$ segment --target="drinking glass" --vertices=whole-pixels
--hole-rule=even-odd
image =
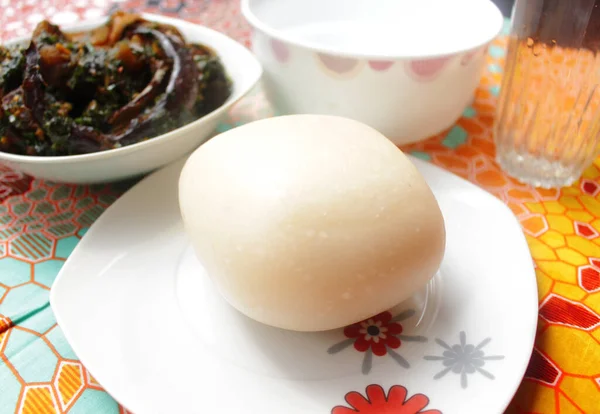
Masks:
[[[504,74],[497,110],[495,128],[496,153],[498,162],[507,173],[523,182],[539,187],[553,188],[571,185],[593,161],[600,151],[600,90],[599,86],[600,74],[600,0],[517,0],[514,6]]]

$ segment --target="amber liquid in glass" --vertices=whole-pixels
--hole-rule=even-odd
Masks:
[[[585,167],[591,164],[600,151],[600,57],[597,46],[600,18],[596,4],[593,13],[586,21],[587,29],[580,37],[564,35],[566,29],[562,31],[563,37],[557,41],[552,35],[560,35],[564,16],[552,16],[539,23],[537,31],[524,38],[514,33],[509,39],[502,89],[498,104],[495,134],[498,162],[511,174],[535,186],[550,187],[569,185],[579,177]],[[546,29],[549,24],[555,25],[552,30]],[[546,2],[556,6],[555,2]]]

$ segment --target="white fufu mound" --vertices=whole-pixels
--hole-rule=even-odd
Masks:
[[[179,181],[179,198],[183,220],[197,256],[220,291],[231,305],[251,318],[269,325],[299,331],[319,331],[341,327],[358,321],[395,306],[424,286],[436,272],[442,259],[445,245],[445,227],[439,207],[429,187],[409,159],[391,142],[375,130],[363,124],[346,118],[316,115],[292,115],[261,120],[222,133],[197,149],[185,164]]]

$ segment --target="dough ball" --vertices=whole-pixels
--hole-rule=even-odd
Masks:
[[[180,206],[185,227],[198,257],[219,290],[230,304],[249,317],[272,326],[299,331],[319,331],[342,327],[369,317],[397,305],[425,286],[439,268],[445,247],[445,230],[442,214],[430,188],[411,162],[392,142],[375,130],[359,122],[340,117],[316,115],[293,115],[260,120],[222,133],[198,148],[187,161],[181,174],[179,185]]]

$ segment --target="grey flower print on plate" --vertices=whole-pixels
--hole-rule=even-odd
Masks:
[[[495,378],[493,374],[483,368],[487,361],[501,360],[505,357],[501,355],[494,355],[490,356],[486,355],[483,349],[492,339],[488,337],[477,345],[467,344],[466,335],[464,331],[459,334],[460,340],[460,344],[450,345],[440,339],[435,340],[438,345],[445,349],[441,356],[425,356],[424,359],[431,361],[442,361],[442,364],[445,368],[434,376],[434,379],[440,379],[450,372],[460,375],[460,382],[462,389],[467,388],[468,384],[468,375],[478,373],[492,380]]]

